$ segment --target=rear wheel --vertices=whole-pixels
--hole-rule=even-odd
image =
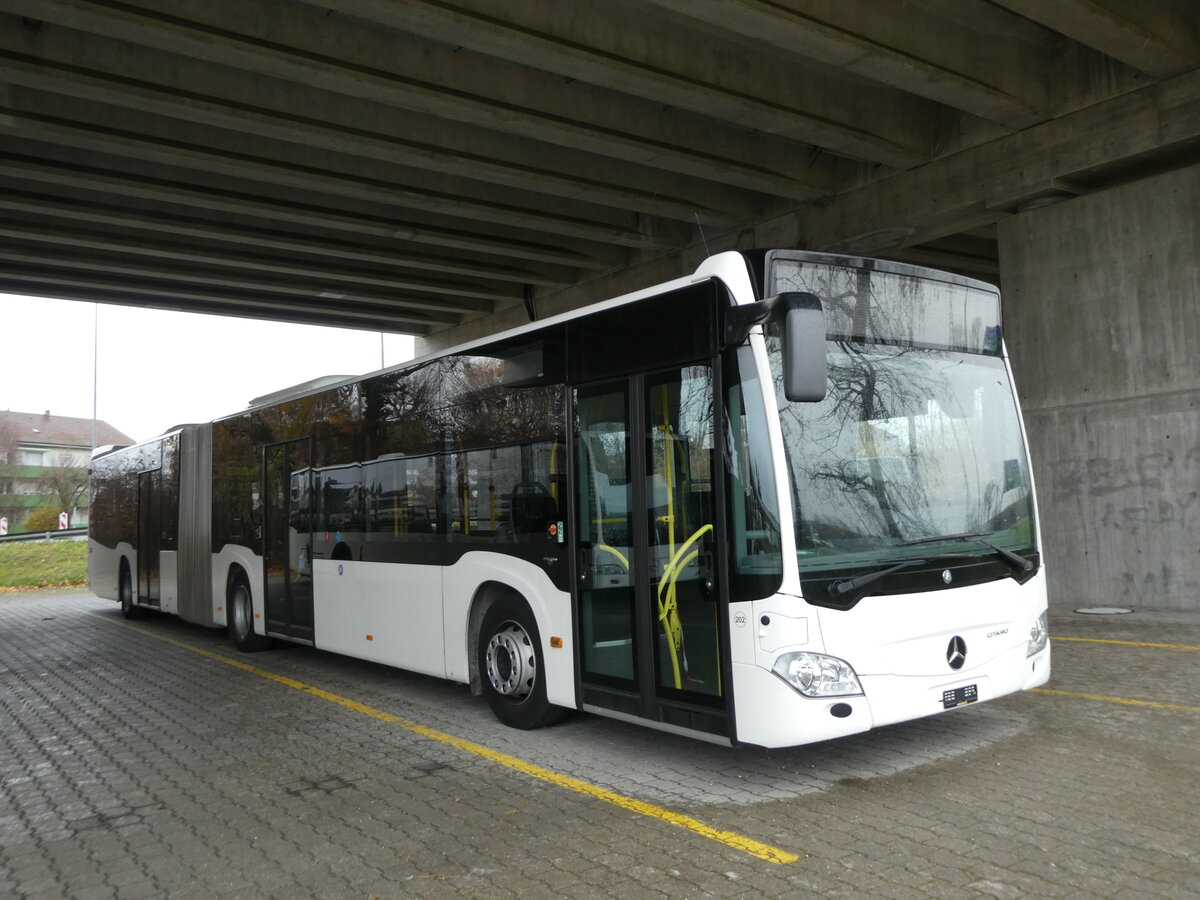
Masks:
[[[119,579],[119,596],[121,611],[124,618],[128,620],[144,618],[147,612],[137,606],[134,601],[131,575],[127,566],[122,563]]]
[[[542,650],[536,624],[527,604],[518,596],[510,594],[500,598],[490,606],[484,615],[477,648],[477,661],[485,695],[493,712],[501,722],[515,728],[530,729],[548,726],[558,721],[567,713],[566,709],[552,705],[547,701]]]
[[[255,652],[268,649],[273,645],[273,639],[256,633],[253,624],[254,620],[252,594],[244,577],[239,576],[234,580],[228,600],[227,613],[228,630],[235,647],[244,652]]]

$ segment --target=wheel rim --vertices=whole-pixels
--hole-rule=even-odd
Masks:
[[[248,597],[244,586],[239,586],[235,592],[231,608],[235,635],[240,639],[247,637],[250,631],[250,614],[248,608]]]
[[[518,703],[524,701],[531,693],[536,682],[537,667],[535,650],[528,634],[518,622],[505,621],[491,638],[486,647],[485,662],[489,683],[498,694]]]

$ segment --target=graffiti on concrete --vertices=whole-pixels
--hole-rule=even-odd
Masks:
[[[1170,605],[1171,598],[1194,598],[1199,583],[1194,579],[1180,577],[1174,568],[1164,563],[1155,568],[1139,572],[1123,572],[1119,578],[1120,588],[1117,597],[1122,602],[1131,602],[1137,605],[1155,606]]]
[[[1162,499],[1141,505],[1122,506],[1112,503],[1106,503],[1100,519],[1100,527],[1129,531],[1134,535],[1143,528],[1151,529],[1161,526],[1184,528],[1200,523],[1200,491],[1192,491],[1175,499]]]
[[[1135,433],[1120,427],[1096,443],[1078,444],[1079,455],[1046,462],[1046,523],[1048,544],[1058,548],[1062,560],[1057,579],[1052,572],[1052,593],[1074,599],[1081,589],[1095,600],[1156,608],[1192,608],[1200,594],[1200,543],[1200,448],[1192,422],[1173,427],[1174,441],[1162,432]]]
[[[1200,527],[1200,444],[1183,453],[1166,450],[1119,458],[1101,457],[1060,460],[1051,464],[1051,492],[1055,503],[1084,498],[1099,502],[1088,503],[1100,528],[1121,531],[1133,536],[1163,527],[1185,529]]]
[[[1103,497],[1129,490],[1149,491],[1162,491],[1179,474],[1193,477],[1200,473],[1200,444],[1181,455],[1169,450],[1141,454],[1131,457],[1097,457],[1058,460],[1051,463],[1053,496],[1056,502],[1083,496]]]

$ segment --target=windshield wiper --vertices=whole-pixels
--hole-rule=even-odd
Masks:
[[[913,540],[902,542],[897,546],[912,546],[932,543],[956,541],[972,541],[986,546],[1014,568],[1024,572],[1030,572],[1034,567],[1033,562],[1011,551],[991,543],[983,538],[990,536],[990,532],[960,533]]]
[[[888,575],[902,569],[926,563],[926,559],[907,559],[887,568],[863,574],[850,579],[832,582],[828,588],[829,593],[839,596],[855,591]]]

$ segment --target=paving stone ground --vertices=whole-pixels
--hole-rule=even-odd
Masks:
[[[0,595],[0,898],[280,897],[365,898],[416,897],[791,897],[806,893],[832,897],[1197,897],[1200,885],[1200,615],[1053,616],[1055,694],[1029,693],[836,742],[784,751],[722,748],[578,713],[554,728],[525,733],[503,728],[467,688],[301,647],[239,655],[220,633],[159,616],[125,627],[116,605],[80,591]],[[584,781],[798,854],[799,861],[778,866],[670,824],[513,771],[484,758],[194,652],[182,644],[228,657]],[[1105,640],[1178,645],[1189,649],[1096,642]],[[1076,695],[1117,698],[1161,705],[1134,705]]]

